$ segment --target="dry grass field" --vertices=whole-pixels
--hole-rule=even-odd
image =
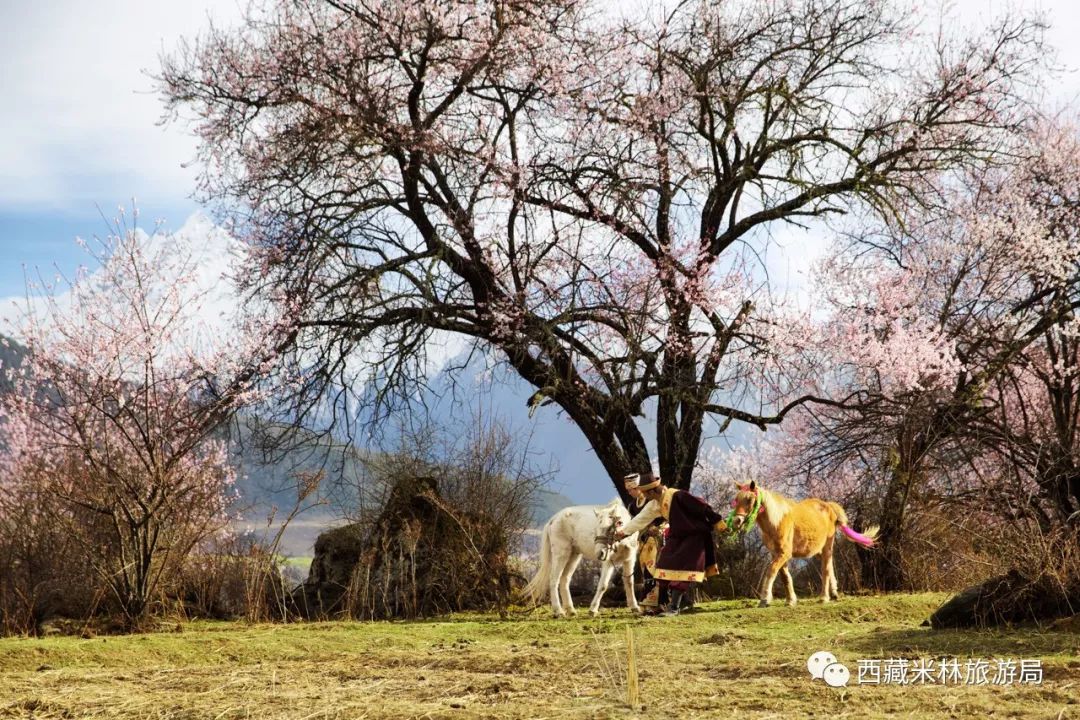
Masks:
[[[0,718],[258,718],[559,718],[909,718],[1080,718],[1080,633],[1033,629],[987,632],[934,632],[919,624],[945,597],[939,594],[849,597],[827,607],[808,599],[799,606],[757,609],[750,600],[709,603],[690,614],[674,618],[637,619],[623,609],[608,609],[601,619],[550,620],[543,610],[514,613],[507,619],[481,615],[463,615],[427,622],[375,623],[340,622],[253,626],[225,623],[184,623],[171,630],[135,636],[19,638],[0,639]],[[941,659],[1040,659],[1044,675],[1042,684],[974,685],[856,685],[857,659]],[[829,650],[852,669],[848,688],[832,688],[810,678],[804,663],[817,650]],[[640,706],[632,709],[626,701],[627,626],[633,629],[640,672]]]

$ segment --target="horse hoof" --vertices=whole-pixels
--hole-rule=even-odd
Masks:
[[[631,611],[636,615],[642,615],[643,613],[643,609],[639,606],[635,606],[630,608]]]
[[[589,613],[590,617],[595,618],[599,616],[599,611],[590,609]]]
[[[794,607],[798,604],[796,600],[788,600],[786,604],[790,607]]]
[[[758,608],[763,608],[768,607],[769,603],[769,601],[763,599],[759,601]]]

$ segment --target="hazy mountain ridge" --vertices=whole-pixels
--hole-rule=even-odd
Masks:
[[[238,497],[237,503],[243,523],[257,527],[265,523],[267,517],[275,511],[278,516],[292,509],[296,502],[296,479],[299,474],[324,471],[325,479],[320,492],[326,503],[309,512],[321,525],[355,514],[357,507],[357,488],[361,487],[363,475],[362,460],[367,451],[327,437],[319,438],[312,434],[306,448],[299,448],[268,462],[246,418],[242,416],[222,431],[222,436],[230,444],[230,459],[237,471],[235,487]],[[12,387],[6,370],[20,365],[28,352],[27,348],[18,342],[0,335],[0,393],[10,392]],[[574,502],[561,493],[548,489],[542,489],[537,493],[532,525],[541,527],[552,514]]]
[[[20,366],[27,353],[26,347],[0,334],[0,393],[10,392],[13,386],[9,376],[8,370]]]
[[[236,485],[245,520],[255,522],[263,520],[273,508],[286,512],[295,506],[297,498],[297,477],[303,474],[324,473],[320,494],[325,504],[319,506],[313,513],[336,518],[343,518],[355,515],[359,504],[358,492],[362,489],[364,481],[363,462],[367,454],[377,452],[351,446],[325,436],[317,437],[312,434],[305,447],[291,451],[275,461],[267,462],[249,425],[242,421],[230,425],[230,456],[238,475]],[[532,524],[540,527],[554,513],[574,502],[564,495],[549,489],[539,489],[534,504]]]

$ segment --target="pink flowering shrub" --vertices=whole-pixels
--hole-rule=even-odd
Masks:
[[[87,247],[93,266],[70,279],[33,287],[16,332],[28,351],[21,365],[4,369],[14,390],[0,398],[0,432],[5,439],[0,457],[0,480],[6,502],[0,505],[0,516],[8,521],[28,512],[25,502],[67,534],[70,548],[93,570],[106,602],[119,609],[130,624],[138,621],[193,547],[230,521],[235,473],[219,429],[240,407],[260,396],[260,371],[271,356],[276,333],[285,327],[262,319],[257,335],[241,324],[230,339],[208,334],[199,317],[206,293],[195,281],[188,253],[171,235],[148,235],[117,222],[116,233]]]

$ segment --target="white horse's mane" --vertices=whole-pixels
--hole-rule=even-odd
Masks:
[[[603,510],[611,514],[613,514],[621,518],[625,523],[631,516],[629,511],[618,496],[617,496],[604,506],[603,505]]]

